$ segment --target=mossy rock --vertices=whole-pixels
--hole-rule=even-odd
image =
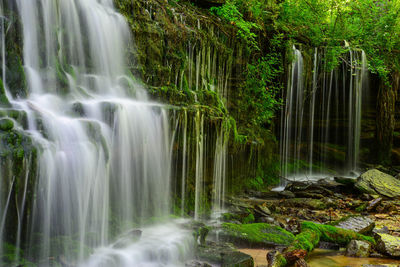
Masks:
[[[378,234],[378,242],[377,248],[379,252],[388,255],[392,257],[400,257],[400,238],[387,234]]]
[[[4,119],[0,119],[0,131],[9,131],[13,129],[14,127],[14,123],[11,119],[3,118]]]
[[[223,240],[230,242],[232,242],[237,245],[241,246],[243,245],[253,247],[261,247],[286,246],[290,244],[294,239],[294,235],[291,233],[277,226],[272,226],[265,223],[243,224],[223,223],[222,226],[223,232],[218,236]]]
[[[377,194],[385,196],[391,198],[400,198],[400,180],[398,180],[394,177],[388,174],[382,172],[376,169],[372,169],[362,174],[358,179],[355,185],[360,191],[365,192],[371,194]]]
[[[375,226],[375,222],[371,219],[367,217],[363,216],[347,216],[337,221],[332,223],[332,225],[337,227],[340,228],[354,231],[361,234],[370,234],[374,228]]]
[[[281,204],[288,207],[294,207],[298,208],[301,207],[308,208],[314,210],[323,210],[327,208],[327,204],[322,200],[309,198],[294,198],[292,199],[287,199],[282,201]]]
[[[329,242],[337,244],[342,246],[346,246],[351,240],[359,240],[366,241],[374,245],[376,244],[375,240],[371,237],[360,234],[353,231],[336,227],[329,225],[324,225],[311,222],[303,222],[301,225],[302,232],[306,230],[313,231],[319,233],[321,241]]]

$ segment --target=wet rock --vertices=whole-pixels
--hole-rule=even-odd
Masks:
[[[290,191],[286,190],[285,190],[281,192],[279,192],[279,196],[283,198],[294,198],[296,197],[294,193]]]
[[[385,258],[385,256],[377,252],[372,252],[370,255],[371,258]]]
[[[348,177],[334,177],[334,180],[339,183],[344,185],[348,185],[353,186],[357,181],[356,179]]]
[[[389,230],[387,226],[385,226],[379,229],[375,228],[373,231],[373,232],[379,234],[377,233],[384,234],[388,234],[389,232]]]
[[[260,220],[261,223],[275,224],[275,222],[276,222],[274,218],[269,216],[264,216],[266,217],[261,217]]]
[[[296,261],[294,266],[297,267],[307,267],[309,266],[305,260],[304,259],[300,259]]]
[[[364,192],[371,194],[377,194],[385,196],[391,198],[400,198],[400,180],[398,180],[392,176],[375,169],[368,171],[364,173],[357,179],[357,183],[355,185],[358,189]]]
[[[381,203],[382,199],[383,198],[377,198],[373,200],[371,200],[368,204],[367,211],[371,211],[373,210]]]
[[[122,248],[127,246],[133,242],[137,242],[140,240],[142,233],[142,231],[137,229],[133,229],[125,234],[114,243],[113,246],[115,248]]]
[[[344,229],[352,230],[358,233],[362,234],[366,234],[371,233],[375,226],[375,222],[371,219],[367,217],[363,216],[352,216],[354,217],[349,217],[335,224],[336,227]]]
[[[279,203],[282,204],[284,206],[288,207],[292,207],[301,208],[302,207],[314,210],[322,210],[327,208],[327,206],[325,202],[321,200],[317,199],[305,198],[295,198],[293,199],[289,199],[283,200]]]
[[[324,198],[324,195],[316,193],[304,192],[296,192],[295,196],[299,198],[308,198],[319,199]]]
[[[207,245],[198,247],[198,256],[200,260],[208,262],[219,265],[223,267],[233,266],[250,267],[254,267],[254,261],[251,256],[236,250],[232,245],[225,243],[221,243],[207,242]]]
[[[388,234],[378,234],[377,250],[381,253],[384,254],[394,257],[400,257],[400,237],[396,237]]]
[[[369,201],[373,199],[371,196],[372,195],[366,194],[368,193],[363,193],[360,198],[365,201]]]
[[[284,256],[278,251],[274,250],[276,251],[271,251],[267,253],[266,258],[268,263],[268,267],[280,267],[286,265],[286,260]]]
[[[257,205],[255,209],[256,212],[263,216],[267,216],[272,214],[268,207],[265,205]]]
[[[206,262],[194,260],[190,261],[185,263],[185,267],[212,267],[211,265]]]
[[[318,248],[324,249],[335,250],[339,250],[340,248],[341,247],[337,244],[329,242],[320,241],[318,245]]]
[[[371,249],[371,245],[368,242],[356,240],[351,240],[346,249],[346,256],[355,257],[368,257],[370,254]]]
[[[14,127],[14,123],[11,119],[7,119],[5,118],[0,120],[0,131],[9,131],[13,129]]]

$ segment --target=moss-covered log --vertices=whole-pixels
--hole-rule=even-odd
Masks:
[[[341,246],[345,246],[352,240],[359,240],[366,241],[375,246],[375,240],[371,237],[362,235],[350,230],[343,229],[328,225],[322,225],[311,222],[303,222],[301,225],[301,233],[297,235],[291,245],[287,248],[286,248],[282,254],[278,253],[270,253],[268,258],[269,266],[279,267],[288,265],[306,257],[308,253],[312,251],[319,243],[321,241],[329,242],[337,244]]]

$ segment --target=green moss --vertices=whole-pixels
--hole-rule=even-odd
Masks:
[[[9,107],[11,106],[6,96],[4,85],[2,80],[0,78],[0,105],[2,106]]]
[[[273,226],[264,223],[244,224],[223,223],[222,227],[224,231],[228,238],[232,241],[236,241],[239,243],[246,243],[252,245],[289,245],[294,239],[294,235],[291,233],[277,226]]]
[[[0,266],[11,266],[30,267],[35,267],[36,265],[30,262],[23,258],[23,251],[8,243],[2,243],[1,245],[2,249],[0,252]]]
[[[254,215],[251,213],[243,219],[243,223],[246,224],[252,223],[256,220],[255,219]]]
[[[355,210],[357,212],[361,212],[365,211],[367,207],[367,203],[362,203],[362,204],[358,206]]]
[[[5,118],[4,119],[0,119],[0,131],[9,131],[13,129],[14,127],[14,122],[12,120]]]
[[[362,235],[350,230],[338,228],[330,225],[322,225],[311,222],[302,222],[301,227],[302,231],[312,231],[319,234],[321,240],[323,241],[335,243],[342,246],[346,246],[351,240],[359,240],[366,241],[374,245],[376,244],[374,238],[368,236]]]
[[[292,243],[291,248],[289,251],[298,249],[305,250],[309,252],[313,250],[315,246],[317,246],[320,241],[320,237],[319,232],[311,230],[305,230],[295,237],[295,241]]]

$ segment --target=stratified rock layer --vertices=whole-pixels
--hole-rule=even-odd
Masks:
[[[391,198],[400,198],[400,180],[395,179],[393,176],[384,173],[378,170],[374,169],[366,172],[361,175],[358,179],[355,185],[359,190],[372,194],[377,194],[385,196]]]

